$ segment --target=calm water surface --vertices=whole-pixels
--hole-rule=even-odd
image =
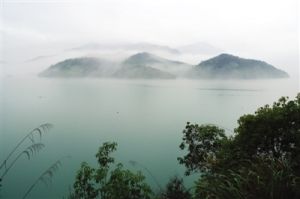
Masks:
[[[52,183],[46,186],[40,182],[31,193],[29,198],[60,198],[67,196],[69,188],[73,183],[75,174],[82,161],[86,161],[92,165],[96,164],[94,155],[101,144],[106,141],[118,141],[118,150],[114,155],[118,162],[122,162],[127,168],[134,170],[142,170],[146,176],[149,183],[155,188],[155,184],[149,175],[140,167],[132,167],[127,161],[133,160],[147,167],[163,185],[174,175],[183,176],[184,168],[178,165],[176,158],[182,154],[178,148],[182,135],[182,131],[187,121],[200,124],[205,123],[217,124],[226,129],[228,134],[237,126],[237,119],[243,114],[252,113],[259,107],[266,104],[271,104],[281,96],[289,96],[293,99],[299,90],[299,84],[297,80],[288,79],[276,80],[235,81],[165,80],[132,80],[88,79],[53,79],[31,78],[11,78],[1,79],[0,98],[0,161],[4,158],[18,141],[31,130],[43,123],[48,122],[54,124],[54,128],[41,138],[46,147],[29,161],[24,157],[18,161],[4,180],[0,193],[3,198],[20,198],[39,175],[58,159],[69,154],[71,159],[64,159],[59,170],[52,179]],[[196,176],[184,177],[187,187],[191,186]]]

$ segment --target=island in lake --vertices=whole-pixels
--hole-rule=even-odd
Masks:
[[[193,68],[190,72],[190,76],[196,78],[220,78],[225,79],[223,78],[230,79],[253,79],[276,78],[285,78],[290,76],[287,73],[263,61],[251,59],[240,58],[240,57],[228,54],[221,54],[217,56],[202,62]]]
[[[182,62],[166,59],[150,53],[144,52],[142,53],[138,53],[131,56],[119,63],[103,59],[92,57],[84,57],[69,59],[63,61],[55,64],[38,74],[43,77],[88,77],[111,78],[145,79],[165,79],[182,78],[205,79],[258,79],[281,78],[286,78],[290,76],[287,73],[263,61],[252,59],[247,59],[228,54],[222,54],[202,62],[196,66]]]

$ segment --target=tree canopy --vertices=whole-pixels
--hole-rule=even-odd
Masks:
[[[103,199],[149,199],[152,193],[149,185],[144,182],[145,178],[140,172],[134,173],[129,170],[123,168],[123,164],[119,163],[115,165],[115,159],[109,155],[116,150],[117,144],[115,143],[105,142],[99,149],[96,157],[98,161],[99,167],[95,168],[90,167],[87,163],[83,162],[80,169],[77,173],[76,179],[73,187],[75,192],[71,194],[70,198],[79,199],[79,198],[86,199],[100,198]]]
[[[233,136],[226,136],[223,129],[213,125],[200,125],[187,123],[186,127],[183,132],[183,140],[179,148],[187,151],[187,154],[178,158],[179,163],[185,165],[187,176],[192,172],[198,172],[201,176],[197,183],[196,195],[200,198],[287,198],[300,198],[300,94],[298,94],[295,100],[290,100],[286,97],[281,98],[271,106],[267,105],[258,109],[254,114],[248,114],[239,118],[238,125]]]

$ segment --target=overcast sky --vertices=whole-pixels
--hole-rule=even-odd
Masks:
[[[297,0],[188,0],[99,0],[95,1],[89,0],[56,1],[52,0],[0,0],[1,4],[0,39],[0,64],[5,63],[5,70],[9,73],[29,70],[22,65],[23,61],[34,57],[60,53],[65,49],[92,42],[148,42],[172,47],[199,42],[206,42],[229,53],[252,58],[262,59],[293,74],[297,74],[299,65],[298,36],[299,31],[298,8]],[[39,66],[34,66],[33,70],[38,70]]]

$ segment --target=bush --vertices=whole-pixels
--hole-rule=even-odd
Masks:
[[[276,102],[271,107],[267,105],[258,109],[255,113],[242,116],[238,121],[238,128],[235,129],[235,133],[232,137],[228,137],[224,134],[224,130],[214,125],[200,125],[187,123],[187,125],[183,132],[183,141],[180,146],[180,149],[187,150],[187,154],[183,157],[178,158],[180,164],[185,165],[187,176],[192,172],[198,172],[201,176],[196,185],[196,198],[300,198],[300,186],[299,182],[300,176],[300,94],[298,94],[295,100],[288,101],[288,98],[282,97]]]
[[[113,169],[112,167],[115,161],[109,154],[116,150],[117,144],[113,143],[106,142],[100,147],[98,152],[96,156],[98,160],[99,168],[94,168],[90,167],[86,162],[82,163],[81,167],[77,174],[75,182],[73,187],[75,192],[70,194],[69,198],[84,199],[91,199],[95,198],[108,199],[149,199],[152,192],[149,186],[144,182],[145,178],[140,172],[134,173],[128,170],[124,169],[122,164],[118,163]]]

